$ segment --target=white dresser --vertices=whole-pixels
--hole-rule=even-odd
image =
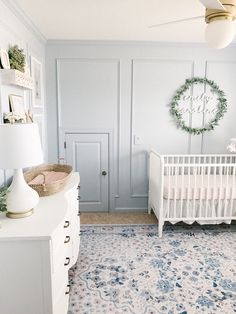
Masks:
[[[0,215],[0,219],[2,226],[0,229],[0,314],[66,314],[68,310],[69,291],[70,287],[68,281],[68,269],[75,264],[78,257],[80,240],[80,222],[78,200],[78,195],[79,173],[73,173],[63,191],[53,195],[41,198],[39,203],[30,217],[19,219],[9,219],[3,214]]]

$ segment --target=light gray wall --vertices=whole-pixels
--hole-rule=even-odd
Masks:
[[[34,28],[34,27],[19,9],[12,0],[0,0],[0,47],[7,50],[9,46],[17,44],[19,47],[24,49],[28,66],[30,66],[30,56],[33,56],[41,62],[42,62],[43,66],[44,84],[45,82],[45,44],[46,42],[42,36]],[[0,85],[0,109],[1,119],[3,113],[9,112],[9,95],[12,94],[19,95],[24,97],[24,104],[26,109],[32,107],[31,96],[31,92],[15,86]],[[0,170],[0,186],[9,177],[11,176],[11,171],[4,172],[3,170]],[[34,109],[34,114],[44,115],[44,109]],[[47,161],[47,148],[45,143],[45,156]]]
[[[113,131],[114,137],[112,148],[114,152],[114,179],[110,184],[110,211],[134,210],[142,211],[147,208],[147,184],[148,152],[152,146],[160,153],[226,153],[226,147],[230,138],[235,136],[236,98],[236,47],[228,48],[221,51],[210,50],[201,45],[181,45],[140,43],[72,42],[54,41],[49,41],[46,48],[48,122],[49,161],[53,162],[63,154],[62,149],[59,154],[59,145],[63,140],[63,130],[67,128],[77,129],[85,133],[91,130],[108,129]],[[206,77],[216,81],[222,89],[226,92],[228,101],[228,112],[215,130],[204,135],[192,136],[176,128],[170,115],[168,105],[174,93],[186,79],[193,76]],[[134,135],[140,137],[141,145],[134,145]],[[59,140],[58,133],[62,134]]]

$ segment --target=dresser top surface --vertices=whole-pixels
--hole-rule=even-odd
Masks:
[[[68,200],[69,192],[77,188],[80,180],[79,174],[75,172],[72,174],[63,190],[53,195],[44,197],[40,197],[39,203],[35,208],[33,213],[31,216],[19,219],[15,219],[7,218],[4,212],[0,214],[0,241],[15,240],[23,240],[21,239],[30,240],[43,240],[43,238],[51,238],[55,229],[62,223],[64,223],[65,218],[68,208]]]

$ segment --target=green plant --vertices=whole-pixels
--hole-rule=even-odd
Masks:
[[[24,50],[19,48],[18,45],[13,45],[15,46],[10,46],[8,52],[10,64],[10,68],[13,69],[20,70],[18,71],[24,72],[25,64],[25,57]]]
[[[0,212],[4,212],[7,211],[6,201],[7,195],[7,187],[1,187],[0,190]]]

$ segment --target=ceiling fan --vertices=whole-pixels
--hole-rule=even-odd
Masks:
[[[205,37],[206,41],[210,47],[218,49],[222,49],[229,45],[232,41],[235,35],[235,25],[233,22],[236,18],[236,0],[198,0],[206,7],[205,16],[198,16],[182,19],[170,21],[164,23],[152,25],[150,26],[151,28],[183,22],[193,20],[205,18],[207,25],[205,32]]]

